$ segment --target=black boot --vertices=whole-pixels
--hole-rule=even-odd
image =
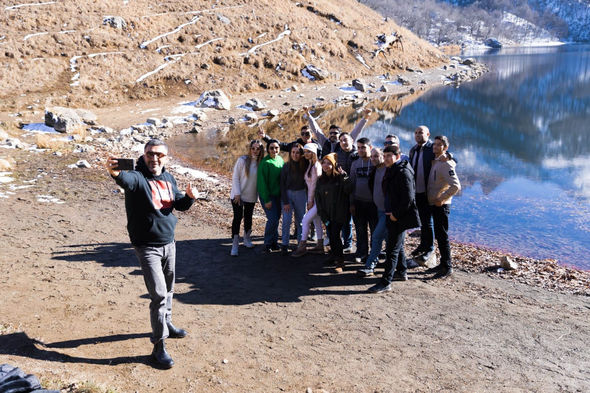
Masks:
[[[167,322],[167,326],[169,331],[169,338],[184,338],[187,334],[187,332],[183,329],[175,327],[171,322]]]
[[[171,368],[174,364],[173,360],[166,350],[164,340],[162,339],[155,344],[153,349],[152,356],[158,366],[162,368],[167,369]]]

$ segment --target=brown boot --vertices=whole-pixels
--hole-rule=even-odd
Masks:
[[[298,245],[297,249],[292,253],[291,252],[291,257],[297,258],[302,256],[306,254],[307,253],[306,244],[307,243],[306,240],[302,240]]]

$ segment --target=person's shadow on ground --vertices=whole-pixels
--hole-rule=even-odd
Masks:
[[[175,294],[175,300],[190,304],[207,304],[240,305],[261,302],[299,302],[302,296],[329,294],[334,295],[347,295],[363,293],[372,281],[356,277],[355,272],[361,265],[352,265],[353,255],[347,255],[348,265],[343,274],[335,274],[332,267],[323,265],[328,256],[308,254],[300,258],[285,257],[278,252],[267,254],[262,252],[262,245],[258,244],[253,250],[240,246],[238,258],[229,256],[230,244],[228,239],[222,239],[207,239],[185,240],[177,242],[176,273],[176,283],[187,283],[192,289],[188,292]],[[133,249],[129,243],[104,243],[92,245],[84,244],[66,246],[52,255],[54,259],[76,262],[95,262],[107,267],[136,267],[130,274],[141,274]]]
[[[114,365],[134,363],[148,364],[152,364],[151,360],[149,355],[135,356],[127,356],[107,358],[89,358],[67,355],[51,349],[54,348],[74,348],[84,345],[90,345],[149,337],[150,333],[121,334],[99,337],[65,341],[46,344],[36,339],[30,338],[25,332],[16,332],[3,335],[0,335],[0,354],[27,357],[34,359],[67,363],[83,363],[99,365]]]

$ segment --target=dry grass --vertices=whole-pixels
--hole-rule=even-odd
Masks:
[[[48,149],[54,151],[64,151],[68,149],[69,145],[67,141],[64,141],[62,136],[55,136],[47,134],[39,134],[35,136],[35,143],[39,149]]]
[[[443,54],[394,23],[354,0],[326,0],[322,2],[262,0],[229,0],[217,3],[214,10],[211,2],[203,0],[153,3],[147,0],[132,1],[125,5],[121,1],[83,2],[65,0],[50,4],[7,10],[0,15],[4,38],[0,42],[2,90],[0,94],[0,110],[14,110],[29,106],[109,106],[137,99],[146,99],[180,94],[195,95],[209,89],[222,88],[229,94],[269,88],[283,88],[295,83],[310,83],[300,72],[307,63],[331,72],[330,80],[339,80],[396,71],[411,66],[424,68],[440,64]],[[404,51],[395,47],[390,54],[372,59],[371,52],[376,49],[376,35],[396,31],[404,36]],[[127,28],[120,30],[102,24],[103,16],[116,15],[125,18]],[[290,34],[247,55],[248,50],[277,38],[288,27]],[[139,82],[138,78],[162,66],[166,67]],[[356,55],[362,55],[369,68],[357,61]],[[2,6],[12,5],[3,0]]]

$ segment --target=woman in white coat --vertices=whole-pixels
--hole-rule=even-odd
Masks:
[[[264,152],[260,141],[256,140],[252,140],[249,144],[249,149],[247,154],[239,157],[234,166],[232,177],[232,185],[230,197],[233,210],[232,233],[232,241],[231,256],[238,256],[239,238],[239,234],[242,218],[244,221],[244,234],[243,243],[245,247],[250,248],[254,247],[251,240],[252,217],[255,204],[258,198],[257,187],[257,173],[258,165],[264,156]]]
[[[304,176],[307,188],[307,211],[304,216],[302,222],[302,236],[297,248],[290,256],[297,258],[307,253],[307,239],[309,232],[311,223],[313,222],[317,236],[317,245],[309,251],[313,252],[324,253],[323,232],[321,219],[317,214],[317,208],[315,202],[315,192],[317,180],[322,172],[322,168],[317,156],[318,145],[314,143],[308,143],[303,147],[304,157],[310,162]]]

